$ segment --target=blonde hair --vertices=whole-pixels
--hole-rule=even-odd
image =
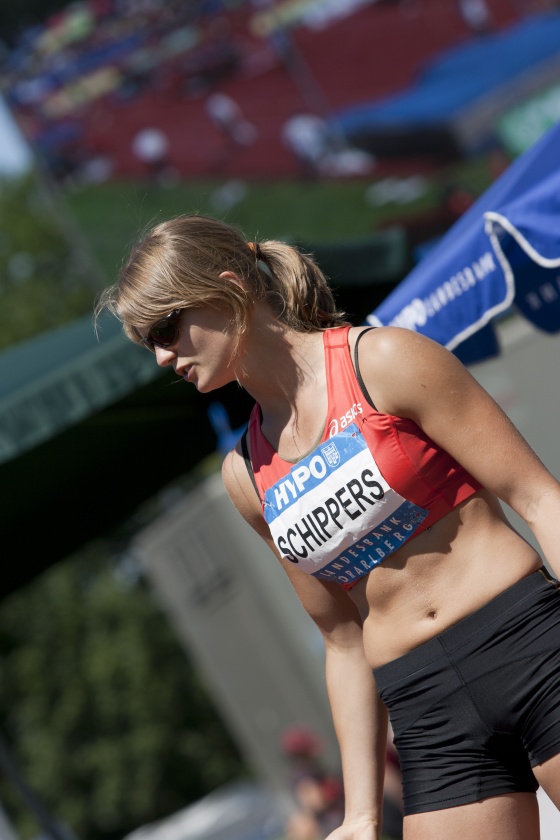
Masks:
[[[279,241],[267,240],[260,243],[247,243],[240,230],[219,220],[199,215],[182,215],[157,225],[138,241],[120,272],[117,282],[102,292],[96,303],[94,314],[95,322],[103,310],[108,309],[122,321],[125,334],[134,341],[140,341],[139,330],[146,329],[173,310],[180,308],[209,306],[218,308],[227,305],[232,313],[232,325],[238,339],[246,332],[252,301],[266,301],[279,321],[297,332],[314,332],[346,324],[344,313],[338,310],[325,276],[311,257],[295,248]],[[242,282],[241,286],[219,275],[226,271],[234,272]]]

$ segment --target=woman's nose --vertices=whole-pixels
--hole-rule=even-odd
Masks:
[[[172,362],[176,355],[175,351],[170,348],[166,348],[155,345],[154,348],[156,357],[156,361],[159,367],[165,367],[169,366]]]

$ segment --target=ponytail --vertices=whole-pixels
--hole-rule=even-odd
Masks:
[[[257,267],[264,278],[264,297],[278,319],[292,329],[299,332],[321,331],[329,328],[342,326],[348,323],[343,312],[337,308],[332,292],[323,273],[311,256],[291,246],[276,240],[265,240],[259,244],[248,243],[255,256]]]

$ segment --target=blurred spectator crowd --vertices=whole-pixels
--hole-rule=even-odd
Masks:
[[[186,3],[181,0],[84,0],[72,4],[40,25],[23,30],[13,48],[6,52],[2,68],[2,84],[4,95],[15,113],[24,132],[51,170],[59,177],[85,161],[79,150],[84,141],[83,117],[95,103],[104,100],[109,107],[138,98],[150,90],[162,95],[186,96],[201,95],[213,84],[233,74],[240,62],[240,50],[235,38],[230,36],[227,16],[215,14],[219,7],[211,0],[192,0]]]
[[[300,0],[138,0],[78,0],[45,21],[24,29],[0,55],[1,91],[45,167],[60,181],[77,175],[84,181],[143,176],[170,178],[215,175],[233,177],[314,177],[368,175],[377,163],[363,151],[348,148],[344,138],[333,130],[329,118],[337,108],[388,94],[410,83],[428,58],[465,38],[483,35],[489,28],[506,26],[538,7],[552,6],[552,0],[456,0]]]

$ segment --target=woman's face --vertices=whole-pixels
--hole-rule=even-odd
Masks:
[[[231,311],[227,308],[217,309],[206,306],[181,310],[176,338],[169,347],[154,346],[157,364],[162,367],[172,366],[177,374],[187,381],[193,383],[200,392],[205,393],[221,387],[236,379],[236,367],[239,367],[239,350],[232,324]]]

